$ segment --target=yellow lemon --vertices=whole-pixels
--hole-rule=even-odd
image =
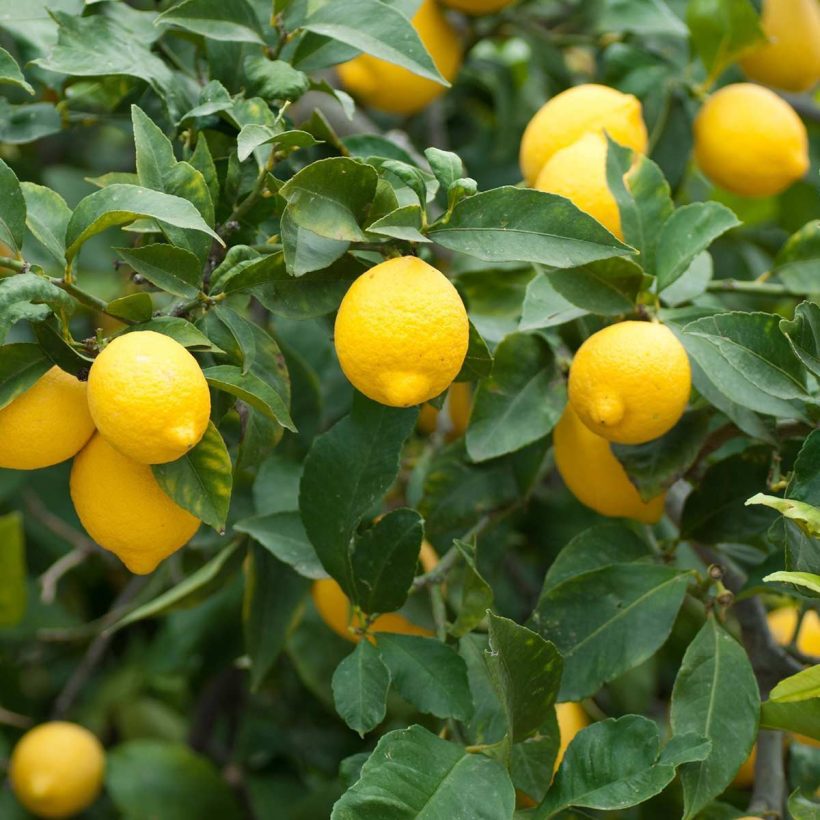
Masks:
[[[0,468],[27,470],[38,469],[59,463],[75,455],[86,443],[94,432],[94,425],[87,404],[87,385],[59,368],[53,367],[28,389],[0,411]]]
[[[606,172],[607,142],[604,134],[590,132],[568,146],[555,152],[541,169],[534,186],[538,190],[559,195],[571,200],[578,208],[596,219],[619,239],[623,238],[620,215],[617,203],[608,185]]]
[[[339,308],[335,325],[335,345],[341,367],[352,384],[371,399],[389,406],[405,407],[420,404],[440,394],[450,385],[462,366],[468,347],[469,324],[465,308],[453,284],[434,267],[415,257],[408,256],[389,260],[372,268],[357,279],[347,292]]]
[[[655,523],[663,516],[665,493],[646,502],[642,500],[636,488],[630,481],[623,467],[612,453],[609,442],[605,439],[592,433],[579,419],[569,403],[553,432],[554,451],[556,466],[567,487],[579,501],[594,510],[607,516],[632,518],[647,523]]]
[[[450,426],[447,432],[447,437],[453,439],[461,437],[466,431],[469,421],[472,403],[472,391],[468,382],[454,382],[448,392],[446,406],[450,422]],[[430,404],[424,404],[421,408],[417,424],[420,431],[428,435],[433,433],[437,428],[438,424],[439,410]]]
[[[165,335],[150,331],[140,331],[121,335],[110,342],[94,362],[90,372],[88,388],[89,407],[97,429],[115,448],[128,457],[145,464],[158,464],[177,460],[197,444],[203,436],[208,424],[210,411],[210,396],[207,382],[196,360],[182,345]]]
[[[816,0],[763,0],[762,27],[771,42],[756,49],[740,63],[748,77],[754,81],[786,90],[797,92],[811,89],[820,78],[820,3]]]
[[[446,91],[446,87],[434,81],[415,74],[406,69],[367,54],[363,54],[337,67],[339,78],[344,88],[368,106],[385,112],[402,115],[410,115],[419,111]],[[452,82],[457,74],[462,62],[462,50],[458,35],[434,0],[424,0],[412,20],[413,25],[441,74],[447,81]]]
[[[625,321],[607,327],[588,338],[578,350],[571,366],[568,386],[569,400],[582,422],[592,431],[610,441],[627,444],[643,443],[661,436],[675,425],[685,410],[691,391],[691,369],[685,349],[669,329],[658,323]]]
[[[533,117],[525,130],[520,147],[520,161],[522,173],[528,185],[533,185],[546,162],[558,151],[571,145],[588,132],[607,132],[614,141],[641,153],[646,153],[649,138],[642,117],[642,106],[637,98],[606,86],[595,84],[585,84],[568,89],[549,100]]]
[[[736,194],[747,196],[771,196],[779,193],[804,176],[809,166],[807,131],[801,119],[787,102],[770,90],[750,83],[740,83],[724,87],[710,97],[699,112],[694,124],[695,158],[702,171],[716,184]]]
[[[101,793],[105,766],[105,752],[98,739],[85,728],[73,723],[57,721],[42,724],[27,732],[14,748],[10,761],[9,776],[12,788],[17,798],[26,809],[40,817],[51,818],[66,818],[81,812],[92,804]]]
[[[446,5],[470,15],[482,15],[496,12],[511,4],[515,0],[444,0]]]
[[[785,606],[774,610],[768,614],[768,624],[774,638],[782,645],[787,645],[791,640],[797,625],[798,615],[797,609],[791,606]],[[797,641],[797,647],[799,651],[807,655],[820,656],[820,618],[815,610],[808,610],[802,620]]]
[[[101,435],[95,435],[89,443],[75,458],[71,474],[70,487],[72,501],[83,526],[96,543],[117,555],[131,572],[142,575],[152,572],[161,561],[187,543],[198,529],[200,521],[175,503],[162,489],[154,477],[150,466],[132,460],[118,452]]]
[[[757,744],[755,744],[752,749],[749,755],[736,774],[732,782],[733,787],[739,789],[749,789],[754,784],[755,778],[755,771],[757,748]]]
[[[314,605],[318,613],[327,626],[339,635],[349,641],[358,642],[362,637],[355,631],[363,625],[361,618],[356,617],[349,599],[335,580],[328,578],[318,580],[313,583],[311,592]],[[413,623],[398,611],[379,615],[370,626],[370,632],[381,632],[427,636],[434,634],[429,630]],[[431,571],[440,559],[432,546],[424,539],[419,554],[419,560],[425,572]]]

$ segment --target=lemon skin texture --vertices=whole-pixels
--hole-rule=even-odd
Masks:
[[[770,41],[754,51],[741,61],[742,68],[751,80],[788,91],[798,92],[810,90],[820,78],[820,4],[815,0],[764,0],[761,20],[763,29]]]
[[[39,725],[25,734],[14,748],[10,762],[9,777],[12,788],[18,800],[26,809],[39,817],[50,818],[64,818],[73,816],[90,806],[101,793],[105,768],[105,752],[97,738],[85,728],[73,723],[56,721]]]
[[[643,501],[634,485],[630,482],[624,468],[612,453],[609,442],[593,433],[581,422],[571,405],[567,406],[553,432],[554,455],[557,469],[567,487],[580,502],[603,515],[630,518],[649,524],[657,523],[663,515],[665,494],[659,495],[647,502]]]
[[[482,15],[496,12],[511,4],[515,0],[445,0],[446,5],[470,15]]]
[[[716,184],[735,194],[752,197],[776,195],[804,176],[809,167],[808,138],[805,125],[790,105],[770,90],[750,83],[739,83],[724,87],[710,97],[700,110],[694,124],[695,159],[703,173]]]
[[[0,468],[23,470],[34,470],[57,464],[75,455],[87,442],[94,432],[94,425],[88,408],[86,384],[56,366],[47,372],[27,390],[0,411]]]
[[[685,410],[691,391],[691,369],[686,351],[671,331],[660,323],[625,321],[607,327],[588,338],[578,350],[571,366],[568,386],[569,400],[582,422],[594,433],[616,443],[640,444],[661,436],[675,425]]]
[[[365,53],[337,67],[337,71],[342,87],[367,106],[388,113],[407,116],[417,113],[447,90],[446,86],[415,74],[401,67]],[[434,0],[424,0],[412,20],[413,25],[442,76],[449,82],[454,81],[462,62],[462,49],[458,35]]]
[[[588,132],[607,133],[616,142],[644,154],[648,145],[647,131],[642,116],[642,106],[637,98],[606,86],[595,84],[585,84],[568,89],[549,100],[533,117],[525,130],[520,147],[520,163],[523,176],[527,184],[532,186],[546,163],[556,152],[571,145]]]
[[[95,435],[89,443],[76,457],[71,471],[70,488],[72,501],[83,526],[96,543],[117,555],[132,573],[149,574],[164,559],[188,542],[198,529],[200,521],[169,498],[154,478],[151,467],[128,458],[115,449],[100,435]]]
[[[120,336],[111,341],[94,362],[89,375],[88,398],[91,415],[98,430],[115,448],[128,457],[145,464],[159,464],[177,460],[197,444],[207,428],[210,412],[210,394],[206,380],[196,360],[184,347],[170,337],[151,331],[138,331]]]
[[[623,239],[620,214],[616,200],[607,184],[606,164],[608,144],[603,134],[590,132],[569,146],[558,151],[543,166],[534,186],[538,190],[559,195],[571,200],[577,207],[597,220],[619,239]]]
[[[349,289],[341,303],[335,323],[335,346],[342,370],[354,387],[373,400],[389,406],[406,407],[423,403],[440,394],[449,386],[460,370],[468,348],[469,326],[466,310],[454,286],[437,269],[415,257],[399,257],[377,265],[360,276]]]
[[[325,624],[344,639],[357,643],[361,640],[361,635],[355,630],[363,625],[356,617],[349,599],[335,580],[328,578],[318,580],[313,583],[311,593],[314,606]],[[432,631],[413,623],[401,613],[393,612],[380,615],[371,624],[370,631],[425,636],[432,636]],[[419,560],[425,572],[431,571],[440,559],[432,546],[424,539],[419,554]]]

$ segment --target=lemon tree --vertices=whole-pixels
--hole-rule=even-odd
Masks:
[[[48,817],[259,820],[547,820],[552,817],[817,818],[820,808],[820,7],[811,0],[0,0],[0,772],[2,820]]]

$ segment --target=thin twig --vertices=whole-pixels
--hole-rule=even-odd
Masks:
[[[730,279],[718,279],[710,282],[707,287],[707,291],[714,292],[733,292],[756,295],[774,296],[797,295],[789,288],[785,285],[767,282],[749,281]]]
[[[34,724],[34,720],[27,716],[0,707],[0,724],[22,729],[26,729]]]

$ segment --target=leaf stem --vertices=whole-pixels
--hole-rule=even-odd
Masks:
[[[713,280],[707,287],[707,291],[714,292],[733,292],[759,295],[776,296],[796,295],[785,285],[760,281],[746,281],[730,279]]]
[[[0,256],[0,268],[6,268],[18,273],[25,273],[29,272],[31,265],[26,261],[10,257]],[[0,276],[4,275],[8,275],[0,272]]]

